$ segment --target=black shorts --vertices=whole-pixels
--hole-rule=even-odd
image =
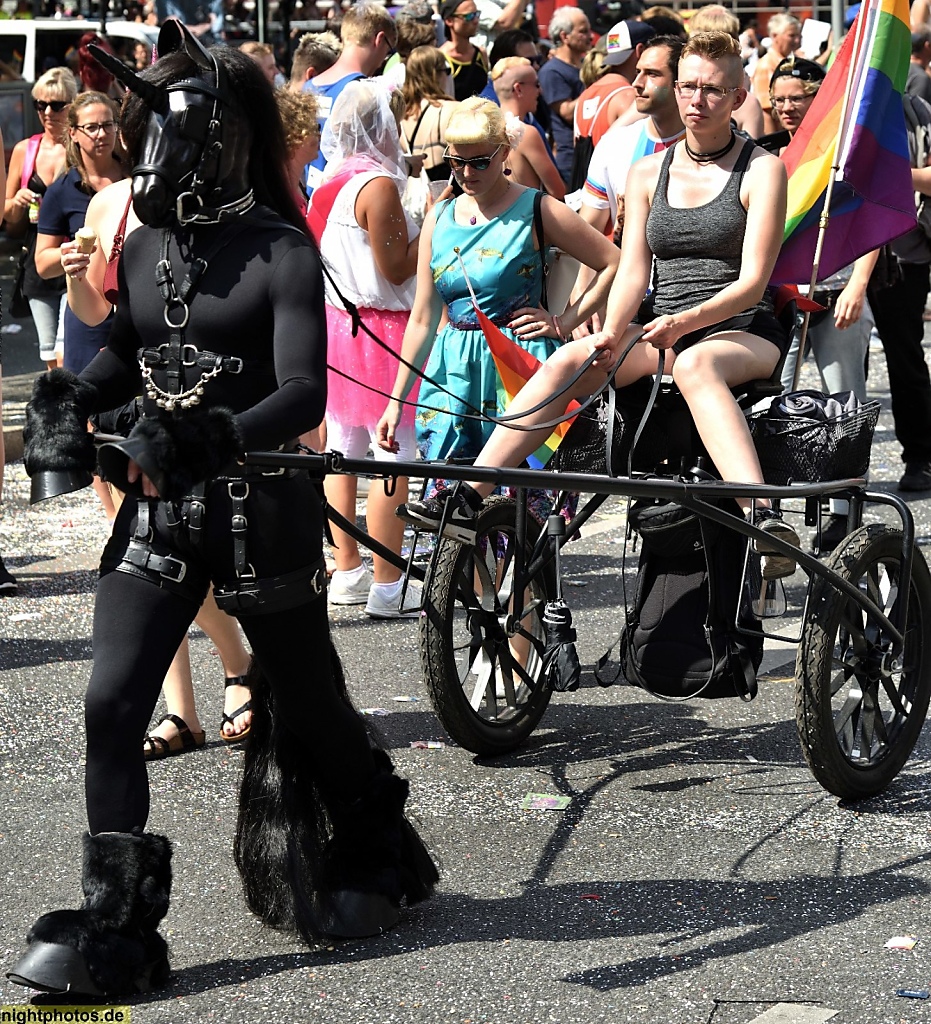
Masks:
[[[738,315],[688,333],[679,338],[671,348],[677,355],[686,349],[712,335],[727,331],[741,331],[764,339],[774,344],[782,354],[788,349],[791,338],[773,314],[763,311],[758,311]],[[655,318],[652,302],[648,299],[642,303],[634,320],[634,324],[646,324]]]

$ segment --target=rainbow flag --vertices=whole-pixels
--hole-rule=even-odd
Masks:
[[[542,365],[535,357],[505,335],[475,306],[476,314],[494,361],[499,378],[498,397],[498,407],[506,409],[515,396]],[[573,422],[574,417],[557,425],[550,436],[526,461],[531,469],[542,469],[553,455]],[[567,412],[580,408],[574,400],[568,404]]]
[[[903,234],[917,223],[902,99],[910,57],[911,36],[908,0],[865,0],[858,15],[800,127],[782,157],[788,172],[788,204],[783,246],[773,272],[772,283],[810,283],[817,237],[838,137],[837,165],[840,169],[834,185],[817,278],[821,281],[866,253]],[[849,76],[852,76],[846,113],[843,102]]]

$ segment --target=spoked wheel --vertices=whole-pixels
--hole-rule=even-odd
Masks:
[[[931,574],[921,552],[914,550],[904,646],[900,655],[893,658],[891,638],[878,621],[822,578],[813,584],[796,667],[796,720],[803,753],[817,781],[830,792],[844,799],[861,799],[881,793],[897,775],[914,748],[926,716],[931,694]],[[869,525],[848,536],[826,564],[865,594],[895,623],[900,600],[902,533],[885,526]]]
[[[503,496],[487,500],[479,520],[475,547],[441,538],[435,569],[426,583],[420,633],[421,658],[426,685],[437,715],[452,738],[468,750],[481,755],[504,754],[518,747],[536,727],[550,700],[550,690],[541,677],[544,636],[542,617],[546,599],[552,592],[552,565],[524,586],[522,594],[513,595],[515,557],[517,552],[515,501]],[[530,524],[523,561],[525,566],[540,528]]]

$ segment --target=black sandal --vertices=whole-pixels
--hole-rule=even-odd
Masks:
[[[179,716],[170,713],[163,716],[157,723],[156,727],[169,720],[178,730],[178,734],[169,740],[152,733],[147,734],[144,741],[144,757],[146,761],[153,761],[181,754],[204,747],[206,740],[205,731],[193,732]]]
[[[245,740],[251,730],[251,721],[244,730],[232,736],[228,736],[224,731],[225,724],[235,725],[235,719],[246,712],[254,710],[251,698],[230,714],[223,712],[219,733],[222,740],[229,745],[237,744]],[[249,688],[246,675],[236,676],[225,679],[224,689],[232,685],[236,685]]]

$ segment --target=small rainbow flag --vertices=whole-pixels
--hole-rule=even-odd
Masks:
[[[515,396],[542,365],[534,356],[504,334],[475,306],[476,314],[494,361],[499,378],[498,397],[499,407],[506,409]],[[542,469],[553,455],[573,422],[574,417],[557,425],[547,440],[531,455],[526,458],[531,469]],[[580,405],[574,400],[568,404],[567,412],[574,411]]]
[[[783,246],[772,276],[772,283],[810,283],[819,226],[836,149],[838,172],[831,196],[829,225],[825,234],[817,278],[821,281],[861,256],[906,232],[917,223],[902,99],[911,52],[908,0],[865,0],[858,15],[800,127],[782,157],[788,172],[788,204]],[[851,82],[847,110],[842,109],[848,78]]]

